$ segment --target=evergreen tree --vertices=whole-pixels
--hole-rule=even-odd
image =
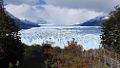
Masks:
[[[3,51],[4,53],[3,54],[5,55],[1,56],[3,59],[0,59],[1,63],[0,61],[0,64],[2,64],[3,68],[8,68],[10,61],[12,63],[15,68],[15,65],[18,59],[20,63],[21,61],[22,63],[23,58],[23,54],[24,48],[22,42],[21,44],[21,40],[18,32],[20,30],[18,26],[17,27],[13,19],[9,16],[7,14],[4,9],[3,0],[0,0],[0,47]]]
[[[115,7],[115,10],[110,13],[110,15],[109,19],[104,22],[102,26],[102,30],[103,34],[101,36],[102,42],[101,42],[104,48],[107,49],[115,51],[119,53],[120,53],[120,7],[116,6],[118,7]]]

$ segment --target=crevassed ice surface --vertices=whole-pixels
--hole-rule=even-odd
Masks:
[[[67,45],[67,41],[71,41],[73,37],[74,39],[75,37],[75,39],[78,43],[79,44],[83,46],[84,48],[85,49],[98,48],[100,44],[101,41],[100,38],[101,31],[99,26],[43,26],[39,27],[34,27],[30,29],[25,30],[21,30],[20,32],[21,34],[21,38],[22,42],[28,45],[37,44],[42,44],[42,43],[47,41],[53,43],[53,46],[58,46],[62,48]]]

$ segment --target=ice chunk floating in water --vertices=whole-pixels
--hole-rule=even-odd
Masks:
[[[24,30],[22,30],[20,31],[21,35],[21,39],[23,43],[30,45],[35,44],[41,44],[46,41],[51,41],[54,45],[52,46],[58,46],[62,48],[64,48],[65,45],[67,45],[67,41],[71,41],[73,37],[74,39],[75,37],[75,39],[78,43],[79,44],[83,46],[85,48],[83,49],[98,48],[99,46],[101,41],[100,38],[101,31],[99,26],[43,26],[39,27],[35,27],[30,29]]]

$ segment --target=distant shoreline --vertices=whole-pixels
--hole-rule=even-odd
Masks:
[[[41,28],[101,28],[101,26],[80,26],[68,25],[53,25],[43,24],[39,24]]]

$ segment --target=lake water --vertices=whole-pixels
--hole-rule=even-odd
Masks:
[[[75,41],[79,43],[78,44],[82,45],[85,48],[83,49],[87,49],[94,48],[92,49],[97,48],[98,48],[100,44],[100,40],[101,42],[100,37],[101,31],[99,26],[43,26],[39,27],[34,27],[30,29],[24,30],[22,30],[20,31],[21,35],[22,42],[29,45],[36,44],[42,44],[44,41],[44,43],[47,42],[54,44],[51,46],[60,46],[62,48],[67,45],[67,41],[71,41],[73,37],[74,39],[75,37]]]

